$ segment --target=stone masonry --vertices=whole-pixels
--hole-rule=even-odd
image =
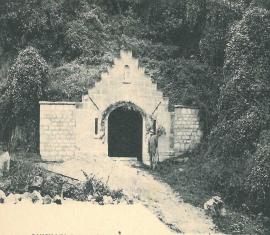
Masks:
[[[195,108],[186,107],[186,106],[177,105],[176,107],[175,105],[174,126],[174,150],[176,155],[179,155],[187,151],[192,149],[199,143],[202,136],[202,132],[200,129],[198,111],[199,113],[199,110]]]
[[[76,146],[75,145],[76,138],[75,137],[75,129],[76,125],[75,118],[75,112],[76,107],[74,102],[60,102],[56,103],[50,102],[40,102],[40,153],[44,159],[52,161],[63,159],[62,160],[69,158],[73,158],[75,155]]]

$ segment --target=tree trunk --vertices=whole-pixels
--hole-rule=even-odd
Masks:
[[[26,132],[25,132],[23,127],[19,125],[16,125],[15,128],[13,128],[11,135],[10,141],[9,144],[9,152],[15,152],[20,150],[24,148],[27,141],[27,136]]]

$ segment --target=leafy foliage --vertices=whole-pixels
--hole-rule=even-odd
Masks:
[[[57,67],[58,68],[51,69],[49,76],[47,96],[51,98],[49,99],[55,101],[67,100],[76,101],[80,101],[83,94],[87,92],[88,89],[92,87],[99,78],[100,71],[103,69],[97,66],[97,67],[82,65],[73,62],[71,63],[66,63],[65,65]]]
[[[208,64],[216,66],[222,66],[224,61],[225,48],[227,39],[228,29],[235,21],[240,19],[241,15],[241,11],[242,7],[244,8],[243,4],[238,8],[233,8],[228,4],[223,4],[225,5],[220,4],[216,1],[209,1],[206,6],[206,12],[207,10],[206,18],[206,22],[202,37],[201,38],[199,46],[200,46],[200,51],[201,55]]]
[[[216,127],[213,129],[210,138],[210,145],[207,154],[216,160],[212,160],[211,168],[220,170],[215,172],[213,180],[215,181],[213,185],[217,188],[226,190],[225,195],[229,197],[234,193],[233,199],[237,202],[244,202],[249,199],[244,195],[253,194],[254,188],[256,184],[252,187],[251,175],[255,174],[257,167],[251,169],[247,167],[249,160],[255,158],[258,162],[262,153],[261,147],[257,145],[262,131],[269,129],[269,77],[270,73],[269,66],[270,60],[269,39],[270,33],[269,29],[270,21],[270,15],[268,11],[260,8],[251,8],[244,14],[243,19],[232,27],[231,37],[226,47],[226,58],[224,68],[225,82],[222,88],[218,103],[218,110],[219,114]],[[257,180],[259,185],[255,192],[267,190],[267,185],[262,184],[264,177],[263,172],[257,174]],[[269,196],[265,196],[264,200],[258,200],[261,206],[269,200]],[[244,187],[247,174],[249,175],[247,183],[248,187]],[[267,168],[267,154],[265,161],[261,160]],[[262,177],[259,181],[258,177]],[[258,166],[259,163],[254,163]]]
[[[43,58],[39,55],[37,50],[31,47],[29,47],[24,50],[20,52],[15,62],[11,68],[10,68],[8,80],[7,95],[10,96],[11,102],[12,117],[14,117],[16,124],[23,124],[30,118],[38,115],[38,101],[44,96],[45,88],[47,84],[48,65]]]
[[[249,165],[248,171],[249,173],[246,181],[245,182],[245,188],[249,193],[249,197],[250,202],[254,201],[258,202],[254,205],[252,204],[255,210],[260,211],[264,211],[268,214],[270,213],[269,208],[263,206],[269,205],[270,201],[270,149],[269,145],[270,139],[270,135],[269,130],[262,132],[257,146],[256,151],[250,160]]]

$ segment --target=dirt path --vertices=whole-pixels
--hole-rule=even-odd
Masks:
[[[167,184],[156,179],[147,171],[134,162],[116,160],[114,161],[107,157],[92,157],[84,160],[72,160],[59,164],[42,164],[46,169],[72,177],[81,180],[85,180],[82,170],[89,174],[91,173],[105,182],[113,189],[123,189],[124,193],[136,201],[141,203],[147,207],[165,223],[175,230],[177,230],[187,234],[216,234],[212,220],[205,215],[202,209],[193,206],[183,202],[180,196],[175,194]]]

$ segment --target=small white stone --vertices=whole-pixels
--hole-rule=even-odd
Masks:
[[[5,203],[6,201],[6,197],[5,193],[1,190],[0,191],[0,203]]]
[[[206,213],[207,214],[213,216],[226,216],[226,209],[224,207],[224,203],[220,197],[218,196],[214,196],[205,203],[204,204],[204,209]]]
[[[59,205],[63,204],[62,203],[62,198],[58,195],[57,195],[53,198],[53,202]]]
[[[41,203],[42,201],[42,197],[40,193],[38,191],[34,190],[33,193],[32,193],[29,195],[33,203]]]
[[[43,197],[43,204],[51,204],[53,200],[49,195],[47,195]]]
[[[6,199],[6,203],[15,204],[19,203],[22,199],[22,198],[20,194],[12,194],[12,193],[8,195]]]
[[[107,195],[103,196],[103,203],[106,204],[113,204],[113,200],[111,196],[105,196]]]

